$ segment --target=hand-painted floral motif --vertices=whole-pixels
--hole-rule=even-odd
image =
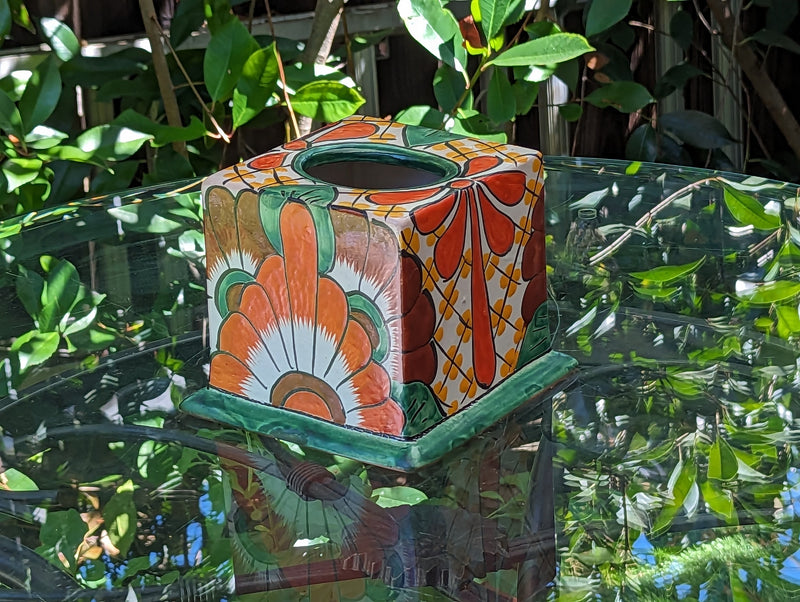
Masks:
[[[328,275],[341,284],[348,293],[352,315],[367,331],[382,363],[395,381],[432,383],[436,368],[436,357],[432,342],[435,325],[434,307],[429,294],[422,287],[420,266],[415,257],[406,253],[401,253],[395,236],[388,227],[367,219],[360,212],[336,211],[330,213],[336,237],[334,266]]]
[[[331,422],[405,438],[417,437],[479,399],[530,360],[548,350],[547,332],[541,158],[537,152],[369,118],[355,117],[330,126],[211,177],[205,185],[212,360],[211,381],[213,386],[264,405],[303,412]],[[359,178],[377,164],[399,166],[386,190],[373,190],[375,178]]]
[[[513,222],[497,205],[514,206],[522,200],[526,189],[526,175],[520,170],[503,171],[481,176],[485,172],[501,164],[500,158],[492,156],[483,156],[470,159],[465,164],[462,176],[440,187],[415,190],[411,199],[405,191],[372,193],[368,199],[374,203],[395,205],[404,202],[403,193],[407,195],[405,202],[428,200],[433,202],[415,209],[411,214],[415,225],[423,235],[437,233],[433,252],[436,269],[445,281],[453,279],[467,262],[466,253],[472,260],[469,271],[470,284],[474,373],[479,384],[486,389],[494,381],[496,370],[496,352],[489,311],[490,301],[486,280],[483,247],[484,243],[494,255],[503,256],[510,250],[514,241],[515,230]]]
[[[349,316],[347,297],[341,287],[332,279],[318,274],[316,231],[308,208],[298,203],[287,203],[279,216],[284,256],[272,255],[262,263],[253,281],[243,286],[234,310],[223,321],[219,336],[219,351],[213,355],[211,365],[211,385],[275,406],[304,412],[339,424],[349,424],[388,434],[401,434],[404,420],[402,410],[390,397],[390,379],[385,370],[372,359],[372,349],[369,338],[363,327]]]

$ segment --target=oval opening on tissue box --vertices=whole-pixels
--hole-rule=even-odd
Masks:
[[[296,170],[311,179],[338,186],[371,190],[384,190],[414,188],[439,184],[458,175],[458,165],[439,156],[412,149],[388,145],[366,143],[352,144],[345,143],[328,145],[310,149],[302,154],[295,165]]]

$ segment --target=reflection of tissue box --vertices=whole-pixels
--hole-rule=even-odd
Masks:
[[[184,402],[185,411],[376,464],[403,469],[426,464],[500,418],[567,373],[575,361],[549,350],[546,300],[542,161],[539,152],[459,137],[440,131],[359,117],[333,124],[259,157],[208,177],[203,188],[208,279],[211,358],[210,387]]]

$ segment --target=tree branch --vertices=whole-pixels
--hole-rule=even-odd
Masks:
[[[735,21],[729,2],[725,0],[708,0],[708,4],[719,26],[721,36],[726,46],[730,47],[733,54],[775,123],[781,132],[797,158],[800,159],[800,126],[784,100],[780,92],[762,66],[754,51],[749,45],[740,43],[745,38]]]
[[[317,0],[314,13],[311,33],[300,58],[303,63],[310,63],[316,65],[321,65],[325,63],[329,55],[346,0]],[[300,136],[309,134],[312,123],[312,118],[300,116],[298,122]]]
[[[155,9],[152,0],[138,0],[146,32],[151,48],[155,72],[168,124],[173,127],[182,127],[180,112],[171,79],[163,47]],[[188,157],[185,142],[177,141],[172,144],[175,151],[186,157]]]

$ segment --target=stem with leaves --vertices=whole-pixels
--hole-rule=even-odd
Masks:
[[[589,258],[589,265],[593,266],[598,264],[618,250],[633,234],[637,230],[652,220],[655,216],[674,202],[686,194],[693,191],[706,184],[717,181],[721,181],[719,177],[708,177],[692,183],[671,194],[647,212],[631,227],[605,248]]]

